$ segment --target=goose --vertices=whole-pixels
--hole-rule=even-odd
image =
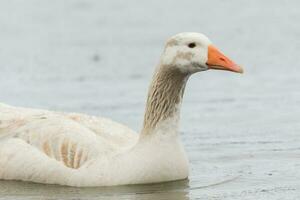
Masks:
[[[0,104],[0,180],[14,180],[27,181],[48,184],[55,184],[80,187],[107,186],[154,183],[187,179],[189,174],[189,164],[187,156],[179,137],[179,128],[180,108],[186,83],[191,74],[211,69],[232,71],[233,72],[242,73],[243,69],[232,61],[216,48],[204,34],[191,32],[175,34],[167,40],[158,65],[153,76],[148,93],[142,129],[139,134],[123,125],[106,118],[74,113],[68,113],[10,106],[5,104]]]

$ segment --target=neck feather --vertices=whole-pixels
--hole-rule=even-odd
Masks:
[[[142,135],[146,135],[153,134],[160,126],[164,126],[164,122],[168,122],[175,123],[176,128],[173,125],[173,131],[177,132],[177,126],[179,119],[181,103],[188,75],[181,72],[173,67],[169,66],[160,66],[155,73],[150,86],[146,105]]]

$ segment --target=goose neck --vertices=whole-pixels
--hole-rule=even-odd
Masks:
[[[171,132],[177,134],[178,130],[180,115],[180,109],[186,83],[188,78],[188,74],[183,73],[173,67],[169,66],[160,66],[154,75],[149,89],[145,112],[142,132],[142,136],[146,135],[161,134],[167,134]]]

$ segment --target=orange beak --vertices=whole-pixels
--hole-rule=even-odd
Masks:
[[[239,73],[243,73],[243,69],[232,61],[222,53],[215,47],[213,45],[209,45],[208,48],[208,59],[206,63],[208,65],[209,69],[225,70]]]

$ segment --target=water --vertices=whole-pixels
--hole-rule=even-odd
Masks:
[[[212,41],[230,57],[245,68],[245,75],[215,71],[205,72],[194,75],[189,81],[183,105],[181,126],[182,136],[190,161],[191,175],[188,180],[163,184],[101,188],[76,188],[7,181],[0,181],[0,199],[206,199],[223,200],[244,199],[300,199],[300,193],[300,78],[299,71],[300,25],[299,1],[240,1],[236,0],[228,1],[215,0],[205,1],[108,1],[84,0],[63,1],[59,0],[45,1],[31,0],[23,1],[12,0],[0,2],[0,101],[14,105],[64,111],[73,111],[108,117],[125,124],[136,130],[140,130],[148,85],[166,38],[178,32],[189,31],[203,32],[210,37]]]

